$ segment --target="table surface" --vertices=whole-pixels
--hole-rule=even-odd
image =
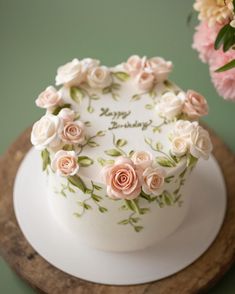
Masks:
[[[174,70],[170,78],[184,89],[194,89],[204,94],[209,102],[210,114],[204,120],[227,144],[235,152],[235,134],[233,114],[235,113],[235,103],[226,102],[217,95],[210,81],[207,66],[199,61],[196,53],[191,49],[192,37],[195,25],[197,21],[195,14],[189,27],[186,23],[186,18],[192,10],[193,0],[171,1],[173,0],[157,1],[127,0],[123,1],[107,0],[94,1],[90,0],[40,0],[0,0],[0,75],[1,79],[0,118],[0,154],[3,154],[6,149],[23,130],[42,115],[43,111],[36,108],[34,102],[38,94],[49,84],[53,84],[57,67],[75,58],[92,57],[100,59],[104,64],[113,65],[126,60],[129,55],[136,53],[140,55],[154,56],[158,55],[174,62]],[[16,276],[5,262],[0,257],[0,293],[8,294],[35,293],[32,289]],[[235,265],[216,286],[209,293],[235,293]]]

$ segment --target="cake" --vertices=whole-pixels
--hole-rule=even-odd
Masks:
[[[110,251],[131,251],[146,248],[165,238],[177,229],[183,221],[189,210],[190,204],[190,193],[184,193],[184,185],[199,159],[208,159],[212,150],[212,146],[208,132],[198,122],[199,118],[208,113],[208,106],[204,96],[192,90],[184,91],[168,79],[173,66],[171,62],[159,57],[148,58],[133,55],[127,61],[113,67],[102,66],[97,59],[86,58],[82,60],[75,59],[57,69],[56,86],[49,86],[36,98],[36,106],[46,109],[46,114],[32,126],[31,143],[41,152],[43,172],[46,176],[47,197],[52,216],[65,229],[69,230],[78,237],[81,242],[94,248]]]

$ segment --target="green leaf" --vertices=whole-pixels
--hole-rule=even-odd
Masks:
[[[92,209],[92,207],[88,204],[84,202],[83,203],[83,207],[87,210]]]
[[[96,134],[96,136],[103,137],[101,136],[105,136],[105,131],[98,131]]]
[[[185,177],[184,176],[187,171],[187,166],[181,173],[179,176],[181,178]]]
[[[90,139],[87,143],[89,147],[96,147],[100,145],[94,141],[91,140]]]
[[[127,144],[127,140],[123,139],[118,139],[116,143],[116,146],[121,147],[125,146]]]
[[[132,217],[131,220],[132,223],[137,223],[140,219],[141,218],[136,217]]]
[[[109,210],[107,208],[100,206],[99,207],[99,211],[102,213],[107,212]]]
[[[101,97],[97,96],[97,94],[92,94],[90,97],[90,99],[95,100],[99,100],[100,98]]]
[[[120,84],[116,83],[112,83],[111,88],[117,90],[119,90],[121,86]]]
[[[118,224],[120,224],[124,225],[129,224],[129,219],[125,219],[118,222]]]
[[[120,72],[122,71],[118,72],[113,72],[113,74],[118,80],[123,81],[127,81],[130,77],[128,73],[124,72]]]
[[[67,104],[69,103],[65,104],[61,106],[57,106],[52,113],[54,115],[58,115],[60,111],[64,108],[71,108],[71,104]]]
[[[164,167],[173,167],[176,165],[166,157],[162,156],[158,156],[157,158],[156,156],[156,160],[158,164]]]
[[[135,226],[134,228],[136,232],[140,232],[143,228],[142,226]]]
[[[225,37],[226,33],[230,26],[228,23],[227,25],[223,26],[219,32],[217,36],[214,44],[214,47],[217,51],[223,43],[223,41]]]
[[[108,149],[110,150],[106,150],[105,153],[110,156],[116,157],[122,155],[122,154],[119,150],[115,149]]]
[[[77,213],[72,214],[78,218],[82,217],[81,216],[81,214]]]
[[[65,145],[64,145],[62,149],[66,151],[70,151],[74,150],[74,146],[72,145],[67,144]]]
[[[96,190],[100,191],[98,190],[102,190],[102,187],[99,186],[95,184],[93,184],[93,186]]]
[[[146,213],[151,209],[147,208],[140,208],[140,214],[142,215]]]
[[[148,138],[145,138],[145,142],[149,145],[152,145],[152,139]]]
[[[130,157],[134,154],[134,150],[131,150],[129,153],[129,157]]]
[[[150,104],[146,104],[145,107],[145,108],[149,110],[153,109],[154,106]]]
[[[163,148],[163,146],[161,142],[157,142],[156,145],[156,149],[157,151],[161,151]]]
[[[164,200],[167,206],[171,206],[171,204],[172,204],[170,195],[168,193],[164,193],[163,198],[164,196]]]
[[[93,113],[94,112],[94,108],[93,107],[89,105],[87,108],[87,110],[89,113]]]
[[[111,88],[109,87],[107,87],[102,90],[103,94],[106,94],[111,92]]]
[[[80,104],[84,95],[81,89],[77,87],[71,87],[70,90],[70,95],[73,101]]]
[[[77,160],[79,165],[83,167],[87,167],[93,164],[94,162],[90,157],[86,156],[79,156]]]
[[[72,176],[68,177],[68,181],[73,185],[77,187],[79,189],[84,193],[85,193],[86,189],[87,189],[85,184],[81,178],[77,175]]]
[[[85,123],[84,121],[85,126],[90,127],[91,126],[91,122],[90,121],[86,121]]]
[[[41,151],[41,156],[43,163],[43,165],[42,168],[44,172],[46,170],[48,165],[50,165],[51,160],[50,159],[50,155],[47,149],[45,149]]]
[[[91,196],[94,201],[99,202],[102,200],[102,197],[98,195],[94,194],[91,195]]]
[[[198,160],[197,158],[190,154],[187,158],[187,167],[194,166]]]
[[[214,72],[221,72],[229,70],[235,67],[235,59],[233,59],[233,60],[219,68]]]
[[[131,100],[133,101],[137,101],[141,99],[141,95],[137,94],[136,94],[132,96]]]
[[[109,164],[113,164],[114,162],[114,160],[106,160],[102,158],[98,158],[97,160],[101,166],[104,166]]]
[[[138,205],[138,202],[135,200],[128,200],[126,199],[124,200],[127,207],[131,210],[138,213],[139,215],[140,213],[140,209]]]
[[[170,177],[166,177],[165,180],[166,183],[170,183],[171,181],[174,177],[175,176],[168,176]]]

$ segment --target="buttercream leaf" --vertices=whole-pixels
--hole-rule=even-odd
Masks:
[[[108,149],[110,150],[106,150],[105,153],[110,156],[114,156],[114,157],[122,155],[122,154],[119,150],[115,149]]]
[[[77,160],[79,165],[82,167],[87,167],[93,164],[94,162],[90,157],[86,156],[79,156]]]
[[[118,80],[123,81],[127,81],[130,77],[128,73],[124,72],[120,72],[122,71],[118,72],[113,72],[113,74]]]
[[[72,176],[68,177],[68,181],[73,185],[79,189],[80,189],[84,194],[86,190],[86,186],[82,179],[77,175]]]
[[[70,90],[70,95],[73,101],[80,104],[84,95],[81,89],[76,87],[71,87]]]
[[[164,167],[173,167],[175,166],[172,161],[171,161],[166,157],[162,156],[158,156],[157,158],[156,156],[156,160],[158,164]]]
[[[116,144],[118,147],[122,147],[126,145],[127,144],[127,140],[123,139],[118,139],[116,143]]]

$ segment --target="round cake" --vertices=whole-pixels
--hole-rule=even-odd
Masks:
[[[56,86],[49,86],[36,98],[36,106],[46,109],[46,114],[34,124],[31,135],[31,141],[35,148],[41,151],[42,169],[47,176],[48,201],[52,214],[61,225],[79,236],[80,241],[95,248],[110,251],[131,251],[145,248],[166,237],[177,229],[184,219],[190,207],[190,195],[184,194],[184,184],[199,158],[208,159],[213,148],[207,131],[199,125],[198,119],[208,113],[207,102],[202,95],[192,90],[184,91],[167,79],[172,69],[172,63],[159,57],[148,58],[133,55],[125,62],[111,68],[101,65],[99,60],[88,58],[81,60],[75,59],[57,69]]]

